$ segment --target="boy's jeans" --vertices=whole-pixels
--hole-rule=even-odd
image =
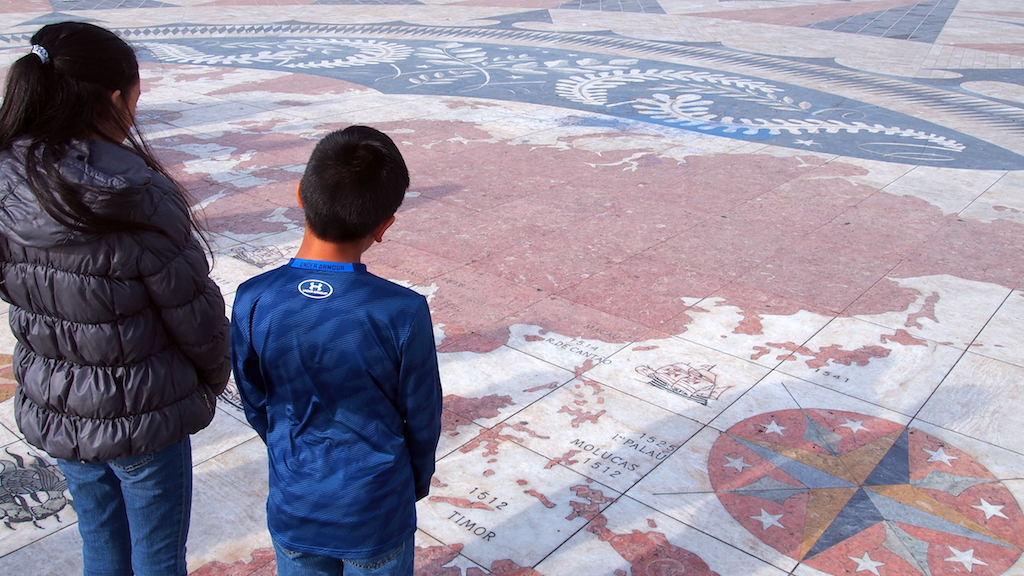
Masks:
[[[66,478],[78,519],[78,528],[83,540],[84,574],[90,576],[184,576],[187,572],[185,560],[185,546],[189,524],[192,490],[191,449],[189,437],[158,452],[103,462],[83,462],[58,459],[58,464]]]
[[[369,559],[340,559],[289,551],[274,542],[278,576],[413,576],[415,547],[414,536],[410,536],[407,540],[396,547]]]

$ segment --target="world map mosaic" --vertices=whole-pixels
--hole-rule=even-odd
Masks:
[[[1005,0],[855,0],[847,1],[643,0],[639,2],[356,1],[169,0],[158,2],[10,0],[0,34],[0,70],[25,53],[32,32],[44,23],[75,17],[107,25],[133,43],[143,64],[139,121],[149,142],[193,196],[214,252],[212,274],[230,303],[238,283],[289,260],[300,243],[304,223],[294,190],[314,143],[328,132],[357,122],[392,135],[411,169],[413,183],[386,239],[365,254],[369,271],[421,292],[430,302],[444,390],[443,428],[430,495],[418,505],[416,576],[734,575],[777,576],[1021,575],[1024,446],[1020,441],[1024,305],[1024,10]],[[229,386],[212,426],[194,437],[195,497],[187,560],[193,576],[276,574],[265,515],[266,449],[244,421],[236,391]],[[54,461],[22,441],[13,419],[12,337],[0,334],[0,574],[65,575],[82,571],[74,503]]]

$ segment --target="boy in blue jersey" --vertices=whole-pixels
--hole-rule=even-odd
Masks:
[[[268,526],[276,549],[278,576],[335,575],[413,576],[415,502],[427,495],[440,431],[441,392],[431,320],[424,296],[368,273],[360,258],[389,228],[409,186],[408,168],[391,138],[369,127],[353,126],[326,136],[314,149],[298,189],[307,224],[299,251],[289,264],[251,279],[239,286],[233,307],[232,358],[235,377],[248,420],[267,445],[269,460]]]

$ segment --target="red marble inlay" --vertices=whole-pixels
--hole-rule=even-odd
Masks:
[[[498,455],[500,444],[506,441],[519,442],[523,439],[512,432],[519,432],[535,438],[547,439],[549,437],[538,434],[529,428],[525,421],[513,424],[501,423],[490,429],[484,430],[475,438],[459,449],[462,453],[469,453],[480,447],[484,447],[483,457]]]
[[[276,563],[273,549],[266,548],[252,551],[252,561],[239,561],[231,564],[227,564],[217,561],[211,562],[190,573],[190,576],[276,576]]]
[[[454,544],[450,546],[443,546],[417,547],[414,562],[414,571],[417,576],[462,576],[462,570],[456,566],[444,567],[456,559],[463,548],[463,544]]]
[[[501,409],[514,404],[510,396],[503,396],[494,394],[479,398],[468,398],[455,395],[447,395],[443,398],[444,410],[442,417],[442,432],[454,432],[458,426],[469,424],[474,420],[492,418],[499,415]]]
[[[587,530],[612,546],[618,554],[631,564],[630,576],[668,576],[672,575],[703,576],[717,576],[698,555],[683,548],[671,544],[661,532],[642,532],[634,530],[628,534],[616,534],[607,528],[607,519],[602,515],[597,515],[588,526]]]

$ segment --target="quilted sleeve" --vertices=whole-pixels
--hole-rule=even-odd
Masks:
[[[191,230],[184,201],[177,193],[166,191],[159,198],[150,221],[168,231],[168,235],[152,232],[142,233],[143,253],[140,270],[150,300],[159,311],[168,336],[192,362],[201,381],[217,395],[224,390],[230,371],[229,340],[229,324],[225,314],[225,303],[219,288],[209,276],[209,267],[204,250]]]

